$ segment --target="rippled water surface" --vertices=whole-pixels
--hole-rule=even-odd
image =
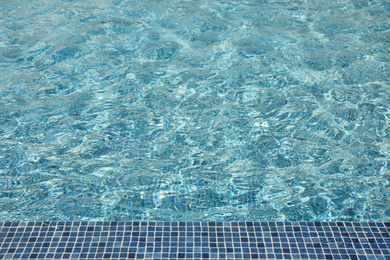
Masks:
[[[0,221],[21,220],[289,220],[390,220],[390,2],[353,0],[256,0],[238,1],[216,0],[115,0],[16,0],[0,2]]]

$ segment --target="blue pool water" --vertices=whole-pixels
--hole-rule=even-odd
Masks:
[[[256,0],[238,1],[216,0],[141,0],[18,0],[0,2],[0,221],[81,220],[251,221],[255,220],[322,221],[390,221],[390,2],[351,0]]]

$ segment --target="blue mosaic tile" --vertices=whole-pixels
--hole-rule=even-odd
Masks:
[[[388,222],[381,223],[353,222],[136,222],[83,222],[60,222],[6,222],[0,223],[0,259],[179,259],[390,259],[390,226]]]

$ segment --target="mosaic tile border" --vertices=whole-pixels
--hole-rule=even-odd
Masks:
[[[144,221],[120,222],[60,221],[56,222],[0,222],[0,259],[167,259],[307,259],[390,259],[390,222],[148,222]]]

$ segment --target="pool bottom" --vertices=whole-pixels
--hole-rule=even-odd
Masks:
[[[131,222],[101,221],[60,221],[56,222],[0,222],[1,227],[0,236],[0,259],[360,259],[390,259],[390,222],[151,222],[135,221]]]

